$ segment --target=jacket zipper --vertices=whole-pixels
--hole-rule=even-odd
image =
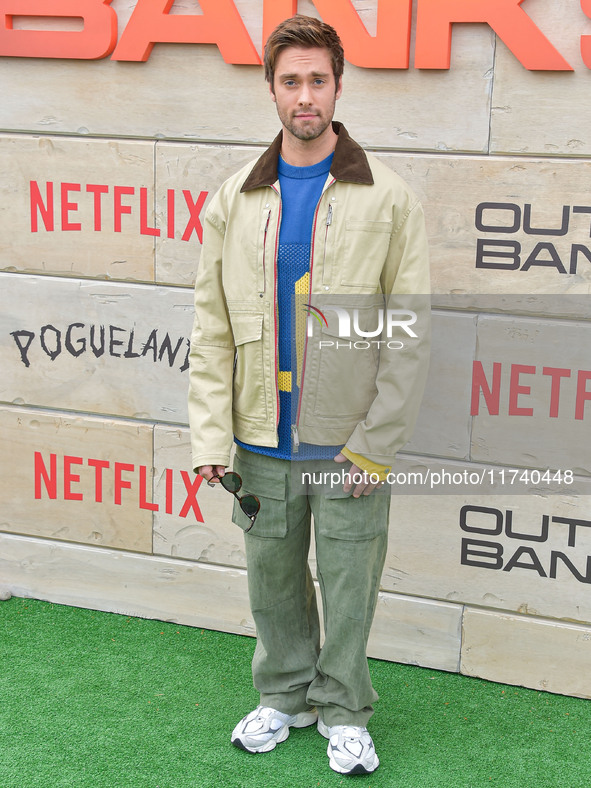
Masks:
[[[266,243],[268,231],[271,215],[271,209],[269,209],[267,216],[264,232],[263,239],[263,253],[262,262],[263,284],[263,292],[266,291]]]
[[[327,218],[325,224],[325,232],[323,252],[323,270],[325,270],[326,260],[326,254],[328,238],[329,228],[331,226],[332,222],[333,207],[332,204],[329,204]]]
[[[271,188],[279,195],[279,204],[278,215],[275,239],[274,260],[274,336],[275,354],[274,375],[276,400],[277,406],[276,425],[276,429],[278,429],[280,417],[280,401],[278,377],[279,366],[278,357],[278,315],[277,292],[277,263],[279,236],[279,232],[281,220],[281,195],[275,186],[271,184]],[[271,211],[270,209],[265,230],[265,240],[266,242],[267,231],[269,224]]]
[[[302,365],[302,372],[300,384],[299,398],[295,424],[291,424],[291,430],[293,449],[296,454],[299,450],[300,443],[298,430],[301,410],[307,352],[308,337],[306,332]],[[312,280],[314,256],[314,241],[319,210],[322,197],[322,195],[316,208],[313,225],[311,243],[310,266],[309,291],[308,296],[310,300],[312,290]],[[332,205],[329,204],[327,216],[325,223],[326,229],[325,233],[323,257],[323,264],[326,254],[326,247],[329,227],[332,223]],[[327,187],[327,189],[335,182],[334,178]]]

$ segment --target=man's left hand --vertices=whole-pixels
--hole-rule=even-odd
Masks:
[[[373,483],[370,479],[370,474],[364,471],[353,463],[349,471],[350,479],[346,481],[343,487],[344,492],[349,492],[354,486],[353,493],[353,497],[357,498],[363,495],[369,495],[377,488],[381,487],[382,483],[378,481]],[[346,457],[341,452],[334,457],[335,462],[340,463],[348,461]],[[358,483],[353,482],[356,479],[360,479]]]

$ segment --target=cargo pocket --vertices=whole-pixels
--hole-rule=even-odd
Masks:
[[[273,474],[264,468],[259,468],[252,464],[243,460],[236,454],[234,459],[233,470],[240,475],[242,482],[242,488],[238,491],[237,495],[254,494],[260,500],[260,509],[256,517],[254,525],[248,533],[248,537],[270,538],[282,538],[286,536],[287,530],[286,474]],[[241,509],[239,501],[235,498],[232,516],[232,522],[244,530],[250,527],[252,521]]]
[[[374,492],[367,496],[362,495],[358,498],[353,498],[351,493],[343,493],[342,489],[336,489],[320,497],[319,508],[316,528],[320,536],[331,539],[350,541],[365,541],[374,539],[387,533],[389,524],[390,492],[382,487],[382,491]]]

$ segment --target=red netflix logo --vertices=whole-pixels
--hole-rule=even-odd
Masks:
[[[586,387],[591,379],[591,370],[572,370],[564,368],[544,366],[540,372],[536,366],[519,364],[504,365],[500,362],[493,362],[490,384],[481,361],[473,361],[471,415],[480,415],[480,393],[482,393],[489,415],[499,415],[500,411],[502,379],[508,380],[508,403],[507,416],[534,416],[534,409],[525,398],[531,395],[531,376],[544,376],[547,380],[546,390],[548,406],[547,415],[551,418],[558,418],[559,413],[570,412],[576,420],[583,420],[585,416],[585,403],[591,400],[591,391]],[[573,400],[566,407],[561,396],[563,380],[576,376],[576,392]]]
[[[177,200],[177,190],[167,189],[166,208],[163,228],[156,227],[149,216],[147,187],[140,187],[115,185],[47,182],[43,186],[33,179],[30,183],[30,210],[31,232],[38,233],[41,223],[47,232],[53,232],[57,227],[65,232],[74,232],[83,230],[82,223],[76,215],[80,209],[81,200],[90,204],[93,218],[92,230],[101,232],[105,224],[115,232],[122,233],[125,216],[137,215],[136,224],[141,234],[160,238],[164,230],[167,238],[175,239],[177,213],[183,212],[183,229],[181,241],[190,241],[194,233],[201,244],[203,233],[201,214],[209,192],[201,191],[196,199],[189,189],[182,190],[182,200]]]
[[[45,495],[51,500],[77,501],[92,500],[97,503],[104,503],[105,480],[112,482],[113,500],[114,505],[122,505],[126,489],[132,491],[127,495],[134,495],[138,508],[153,511],[160,511],[160,505],[150,500],[152,496],[148,494],[148,483],[149,471],[147,466],[121,462],[112,463],[107,460],[66,455],[61,458],[58,470],[58,456],[54,453],[50,454],[47,463],[41,452],[34,452],[34,493],[37,500],[42,499]],[[197,499],[197,493],[203,480],[200,475],[191,475],[184,470],[177,472],[168,468],[164,471],[165,483],[165,494],[164,513],[186,518],[191,511],[198,522],[204,521]],[[85,491],[81,475],[77,470],[80,465],[93,469],[91,476],[93,481],[91,489]],[[184,485],[184,501],[175,500],[174,481],[177,473],[179,473]]]

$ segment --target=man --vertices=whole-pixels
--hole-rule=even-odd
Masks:
[[[366,648],[386,552],[390,496],[378,492],[398,450],[406,443],[414,426],[427,371],[428,349],[427,316],[405,306],[403,297],[429,293],[427,250],[421,205],[399,177],[363,151],[332,118],[342,90],[343,49],[334,29],[318,20],[299,15],[280,24],[265,45],[265,74],[283,129],[265,154],[224,183],[206,212],[202,255],[196,282],[189,403],[194,469],[212,484],[220,483],[229,464],[232,439],[237,443],[234,472],[224,486],[236,496],[233,521],[244,529],[250,602],[258,634],[252,673],[261,704],[236,725],[231,742],[249,752],[267,752],[287,738],[290,729],[315,724],[327,739],[330,768],[345,775],[373,772],[380,763],[366,726],[377,698],[369,677]],[[382,324],[387,312],[389,326],[417,321],[416,332],[406,327],[405,342],[367,342],[368,350],[340,353],[341,328],[331,322],[360,296],[380,299]],[[310,487],[304,495],[292,482],[293,469],[307,465],[345,469],[344,483],[327,491]],[[311,514],[314,518],[318,582],[322,591],[325,637],[322,649],[313,580],[308,564]],[[374,336],[368,310],[354,302],[354,326],[361,336]],[[303,327],[297,297],[327,332],[315,343],[313,317]]]

